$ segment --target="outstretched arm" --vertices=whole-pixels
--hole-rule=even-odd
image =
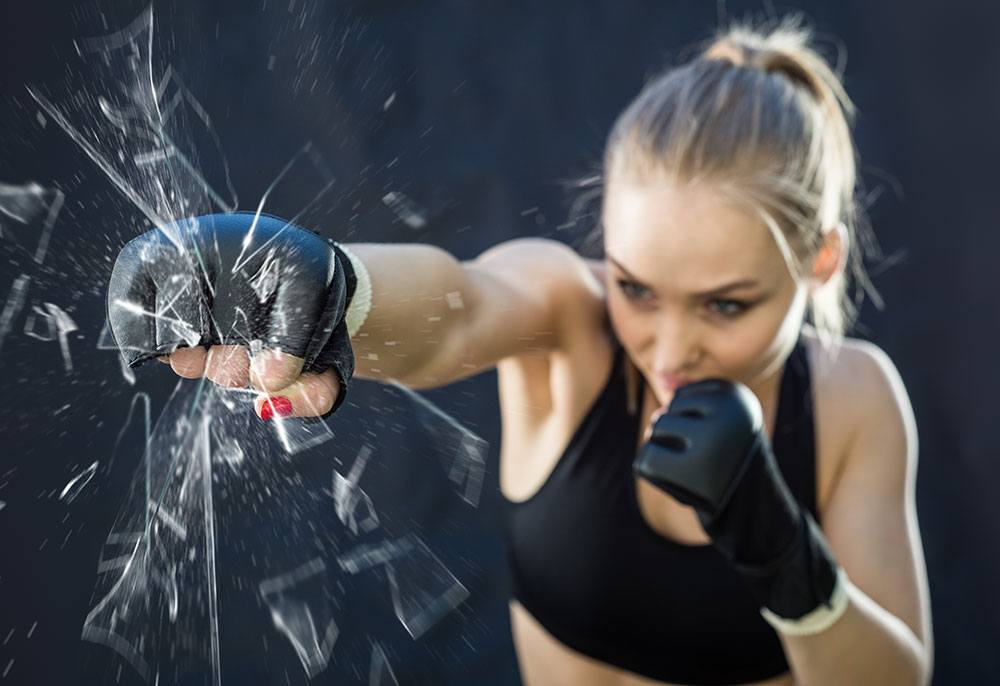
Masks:
[[[440,387],[489,369],[508,356],[557,348],[565,342],[567,331],[583,307],[597,305],[600,286],[586,262],[566,245],[546,239],[518,239],[496,245],[473,260],[462,262],[438,247],[420,244],[347,244],[343,245],[363,267],[371,284],[371,300],[363,323],[351,337],[357,377],[380,380],[394,380],[414,388]],[[296,360],[279,354],[255,358],[249,381],[273,398],[281,397],[281,411],[295,417],[323,414],[336,399],[339,388],[332,374],[302,374]],[[204,375],[227,385],[244,385],[247,372],[228,368],[246,364],[244,356],[194,348],[178,350],[166,359],[181,376],[196,377]],[[257,411],[267,415],[268,397],[257,400]]]

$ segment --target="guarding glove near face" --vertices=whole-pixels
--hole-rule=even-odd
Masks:
[[[161,229],[150,230],[134,239],[121,250],[113,269],[108,288],[107,311],[111,332],[127,364],[132,367],[185,346],[238,345],[276,350],[304,359],[303,371],[320,372],[333,368],[341,387],[333,411],[343,402],[355,365],[344,314],[354,285],[349,260],[323,237],[274,217],[249,213],[205,215],[181,220]]]
[[[657,419],[633,466],[634,472],[685,504],[692,506],[714,546],[749,583],[766,619],[785,634],[796,635],[817,633],[832,625],[847,607],[846,580],[813,517],[794,499],[780,473],[763,426],[762,412],[758,400],[746,386],[719,379],[708,379],[679,388],[666,413]]]

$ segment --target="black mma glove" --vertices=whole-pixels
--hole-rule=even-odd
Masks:
[[[763,427],[762,412],[757,398],[746,386],[714,378],[679,388],[666,413],[657,418],[649,440],[642,448],[634,464],[634,471],[684,504],[692,506],[714,546],[746,580],[769,621],[795,633],[793,623],[785,621],[803,618],[824,605],[833,609],[835,592],[838,607],[846,603],[838,583],[840,570],[816,522],[794,498],[781,475]]]
[[[274,217],[247,213],[209,215],[179,220],[163,228],[150,230],[129,242],[119,253],[109,282],[107,312],[111,331],[127,364],[131,367],[184,346],[243,345],[250,347],[258,340],[262,348],[277,350],[304,359],[303,371],[320,372],[333,368],[341,387],[333,411],[343,402],[354,370],[354,359],[344,315],[353,282],[349,260],[323,237]]]

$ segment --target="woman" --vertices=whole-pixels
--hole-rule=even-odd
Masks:
[[[618,119],[605,150],[603,217],[605,260],[585,260],[560,243],[544,240],[511,240],[464,264],[431,246],[358,244],[336,248],[348,275],[346,318],[357,376],[397,380],[416,388],[438,387],[496,366],[502,413],[501,488],[508,501],[508,540],[515,592],[509,608],[524,683],[596,686],[685,683],[924,684],[931,673],[932,640],[926,578],[915,511],[916,433],[907,395],[890,360],[875,345],[843,336],[853,314],[845,287],[848,265],[863,279],[856,243],[855,155],[848,124],[852,106],[835,76],[794,21],[768,31],[737,27],[717,36],[696,58],[654,79]],[[335,364],[303,366],[307,345],[249,354],[241,345],[153,346],[178,375],[263,390],[255,405],[261,418],[324,415],[342,401],[350,372]],[[670,451],[692,449],[681,404],[695,397],[707,408],[708,436],[728,436],[754,448],[703,455],[695,476],[671,473]],[[715,500],[698,486],[716,480]]]

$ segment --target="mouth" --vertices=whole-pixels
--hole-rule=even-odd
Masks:
[[[691,378],[674,375],[662,374],[657,374],[656,377],[662,389],[670,393],[674,393],[679,388],[693,382]]]
[[[655,386],[651,389],[659,406],[653,413],[651,420],[653,423],[662,415],[666,413],[678,389],[682,387],[696,382],[698,379],[685,376],[670,375],[664,374],[655,374],[654,381]]]

